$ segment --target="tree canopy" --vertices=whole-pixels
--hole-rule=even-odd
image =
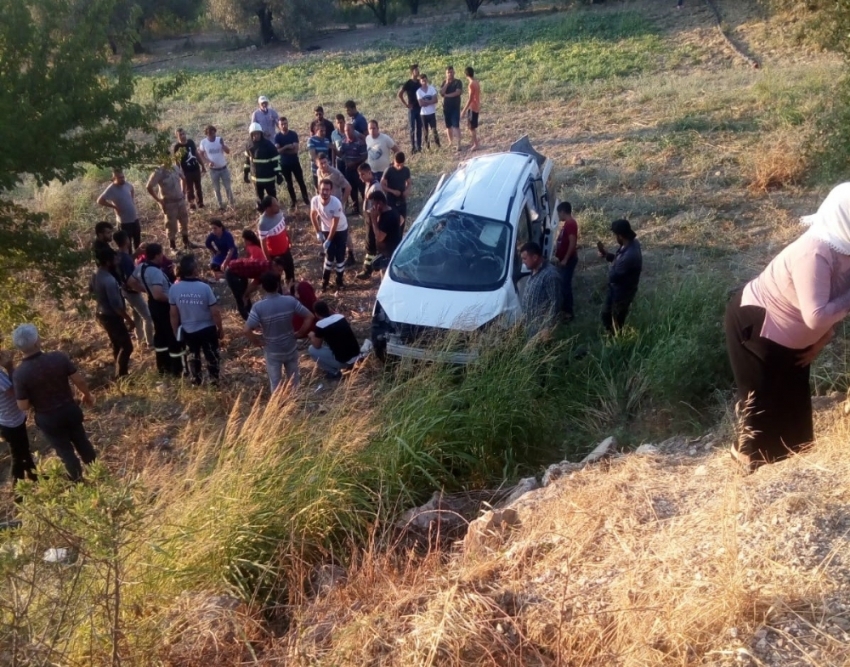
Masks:
[[[224,27],[235,30],[258,30],[263,44],[278,40],[286,41],[296,46],[303,46],[318,24],[331,14],[330,3],[324,0],[270,0],[207,0],[211,16]]]
[[[111,39],[126,45],[136,41],[135,27],[130,20],[118,25],[103,18],[114,16],[120,0],[0,0],[0,141],[4,147],[0,155],[0,285],[12,286],[21,270],[39,269],[52,274],[51,284],[59,290],[70,283],[81,258],[61,236],[52,236],[43,230],[44,217],[13,203],[12,191],[29,176],[39,185],[68,181],[82,174],[89,165],[104,167],[152,161],[163,149],[165,138],[157,129],[158,113],[157,102],[143,104],[133,100],[134,85],[128,49],[123,50],[124,55],[114,61],[109,44]],[[176,81],[155,91],[154,101],[169,93]],[[17,287],[7,290],[6,299],[21,292]]]

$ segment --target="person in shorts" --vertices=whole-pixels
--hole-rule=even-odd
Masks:
[[[446,77],[440,88],[440,94],[443,99],[443,108],[447,138],[451,148],[454,144],[455,150],[460,151],[461,135],[460,127],[461,97],[463,90],[462,82],[455,78],[454,68],[451,66],[446,67]],[[456,137],[456,146],[453,142]]]
[[[470,147],[470,151],[475,151],[478,147],[477,129],[479,124],[480,100],[480,83],[474,77],[474,69],[471,67],[465,67],[465,74],[467,78],[469,94],[467,102],[462,111],[461,115],[466,117],[468,126],[472,137],[472,143]]]

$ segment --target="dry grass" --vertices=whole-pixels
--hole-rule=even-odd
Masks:
[[[297,632],[280,643],[267,664],[286,659],[287,664],[430,665],[664,665],[709,664],[843,665],[850,659],[849,611],[844,594],[850,556],[848,511],[850,467],[843,450],[850,428],[835,406],[819,416],[820,439],[812,451],[743,479],[736,474],[725,449],[706,451],[701,443],[656,456],[629,456],[570,476],[520,502],[521,528],[504,547],[473,559],[457,554],[446,563],[434,556],[415,564],[367,561],[343,584],[298,613]]]
[[[764,193],[803,183],[808,175],[811,165],[807,155],[807,151],[811,138],[807,132],[795,128],[765,135],[749,155],[745,167],[749,190],[754,193]]]

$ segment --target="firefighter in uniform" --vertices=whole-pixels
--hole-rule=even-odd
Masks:
[[[264,137],[262,129],[259,123],[254,122],[249,125],[250,141],[245,150],[245,156],[244,179],[246,183],[253,181],[257,197],[260,202],[267,195],[276,198],[276,184],[282,184],[283,180],[278,152],[274,144]]]

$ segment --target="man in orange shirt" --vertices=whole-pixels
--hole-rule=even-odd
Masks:
[[[478,147],[477,129],[479,123],[480,101],[480,83],[474,77],[474,71],[472,67],[465,67],[465,74],[468,80],[469,92],[468,100],[461,114],[467,116],[468,125],[472,138],[472,143],[469,150],[474,152]]]

